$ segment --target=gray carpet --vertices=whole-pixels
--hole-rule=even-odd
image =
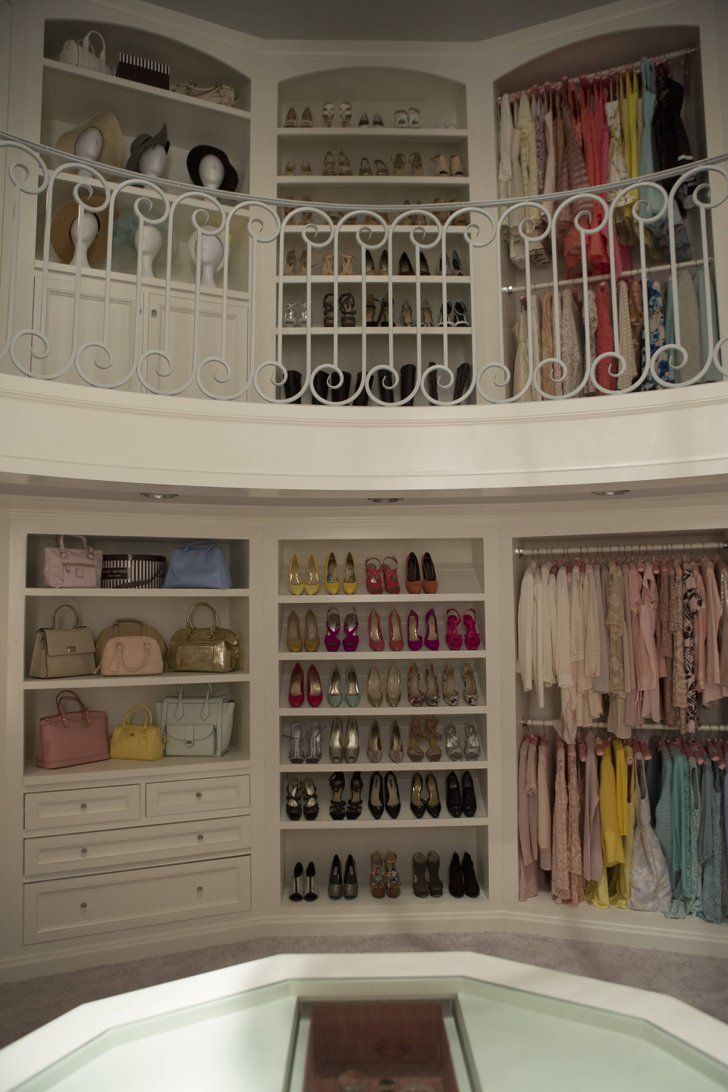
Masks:
[[[81,1003],[270,955],[286,953],[326,953],[400,951],[467,950],[668,994],[724,1021],[728,1021],[728,959],[664,953],[646,949],[624,948],[581,941],[564,941],[519,934],[438,934],[425,936],[406,935],[396,936],[268,938],[44,977],[0,986],[0,1046],[5,1045]]]

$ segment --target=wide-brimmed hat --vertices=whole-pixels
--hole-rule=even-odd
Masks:
[[[139,162],[142,154],[147,150],[158,145],[163,146],[165,153],[169,151],[170,143],[167,137],[167,131],[166,124],[163,124],[159,131],[156,135],[151,135],[144,133],[135,137],[131,145],[129,158],[126,163],[126,170],[135,171],[139,171]]]
[[[191,179],[197,185],[202,185],[199,173],[199,163],[207,155],[214,155],[222,162],[224,169],[224,175],[220,186],[220,190],[236,191],[238,183],[238,175],[225,152],[217,147],[205,145],[199,145],[192,148],[187,157],[187,168]]]
[[[102,135],[102,150],[98,161],[113,166],[120,166],[123,152],[123,136],[120,124],[115,115],[108,111],[102,111],[82,124],[63,134],[56,143],[57,148],[71,155],[75,154],[75,144],[78,137],[87,128],[98,128]]]
[[[59,260],[66,263],[72,262],[74,258],[74,244],[70,234],[73,223],[77,222],[79,206],[75,201],[70,201],[59,208],[52,219],[50,235],[51,244]],[[105,265],[109,222],[108,208],[95,213],[99,226],[99,232],[88,250],[89,264]],[[87,198],[85,202],[86,206],[97,206],[103,203],[103,197],[94,195]]]

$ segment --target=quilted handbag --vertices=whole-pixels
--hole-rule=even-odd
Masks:
[[[64,536],[57,536],[55,547],[46,547],[44,551],[43,586],[57,588],[100,587],[102,554],[90,546],[86,538],[82,536],[70,536],[81,540],[83,548],[69,548],[65,546]]]
[[[155,675],[163,673],[164,665],[161,651],[159,645],[151,636],[124,636],[113,638],[107,642],[101,659],[100,672],[102,676],[114,676],[118,677]]]
[[[79,615],[71,604],[61,604],[53,613],[51,626],[38,629],[36,633],[29,671],[31,678],[59,678],[94,675],[96,667],[94,638],[90,628],[81,626]],[[58,612],[65,609],[72,611],[74,618],[73,627],[68,629],[57,628],[56,619]]]
[[[183,685],[178,687],[176,697],[166,697],[156,703],[157,719],[164,736],[166,755],[198,757],[205,756],[220,757],[230,749],[235,703],[222,696],[213,696],[212,687],[209,683],[203,697],[185,697]]]
[[[140,704],[134,706],[126,715],[122,723],[113,729],[110,746],[110,757],[117,759],[154,761],[164,757],[164,744],[162,734],[158,726],[154,724],[152,712],[147,705]],[[144,724],[134,724],[132,718],[138,711],[144,714]]]
[[[80,697],[73,690],[62,690],[56,696],[57,714],[40,718],[36,746],[36,765],[43,768],[53,769],[106,760],[109,756],[108,726],[106,712],[88,710]],[[71,711],[64,710],[64,703],[71,700],[76,702],[79,708]]]
[[[119,618],[112,625],[105,628],[100,632],[96,640],[96,653],[97,663],[101,662],[106,645],[113,639],[121,637],[149,637],[154,639],[158,644],[163,658],[166,652],[166,645],[160,633],[152,626],[137,619],[125,618]]]
[[[184,547],[175,549],[164,580],[164,588],[229,589],[232,585],[231,576],[221,548],[217,543],[200,541],[191,543]]]
[[[175,671],[218,673],[230,672],[238,669],[240,664],[240,643],[236,634],[231,630],[220,627],[217,613],[209,603],[199,602],[191,606],[187,614],[185,628],[176,631],[170,641],[167,659],[169,669]],[[205,608],[212,614],[212,622],[209,627],[199,628],[193,625],[194,612],[201,607]]]

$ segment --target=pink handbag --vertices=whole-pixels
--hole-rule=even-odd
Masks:
[[[78,695],[73,690],[62,690],[56,696],[57,714],[41,718],[39,722],[35,762],[38,767],[52,769],[105,760],[109,758],[108,724],[106,712],[88,710]],[[79,709],[70,712],[64,711],[63,702],[71,699],[78,703]]]
[[[43,586],[53,588],[100,587],[103,557],[101,552],[91,547],[84,536],[71,536],[80,540],[83,544],[83,548],[66,548],[63,536],[56,536],[56,547],[46,547],[44,553]]]
[[[114,636],[106,642],[101,656],[100,673],[104,676],[160,675],[164,669],[162,654],[158,641],[152,636],[134,636]]]

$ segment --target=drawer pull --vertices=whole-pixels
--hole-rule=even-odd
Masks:
[[[197,890],[198,895],[200,895],[202,894],[204,889],[203,886],[199,886],[198,885]]]
[[[204,838],[203,834],[198,834],[197,837],[198,842],[202,842]]]
[[[82,802],[80,805],[80,810],[82,811],[86,811],[88,806],[86,802]]]
[[[87,847],[82,847],[80,850],[80,854],[83,856],[87,855],[88,851]]]
[[[85,910],[87,907],[87,903],[85,902],[81,902],[80,907],[81,910]]]
[[[202,792],[198,791],[195,793],[196,799],[202,799]]]

